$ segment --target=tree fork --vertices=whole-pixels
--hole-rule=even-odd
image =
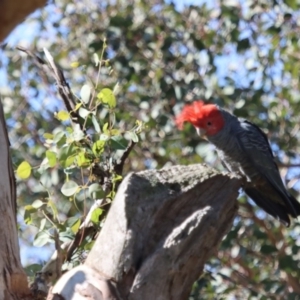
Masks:
[[[48,295],[48,299],[129,299],[133,300],[162,299],[187,299],[193,284],[199,277],[203,271],[204,264],[217,250],[222,239],[231,227],[237,208],[236,200],[241,182],[240,178],[228,173],[221,173],[205,165],[196,164],[187,166],[176,166],[155,170],[149,170],[136,173],[131,173],[124,179],[119,188],[104,225],[84,265],[76,268],[63,275]]]

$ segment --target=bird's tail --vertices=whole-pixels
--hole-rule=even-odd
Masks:
[[[288,202],[289,206],[284,204],[288,201],[276,201],[276,199],[273,199],[275,194],[271,195],[268,193],[264,193],[256,188],[248,187],[244,189],[246,194],[260,207],[266,211],[266,212],[282,222],[286,226],[290,226],[290,220],[289,215],[295,218],[300,215],[300,203],[291,195],[287,195],[289,201]]]

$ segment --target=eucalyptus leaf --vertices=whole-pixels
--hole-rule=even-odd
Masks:
[[[97,97],[103,104],[107,104],[110,108],[115,108],[116,106],[116,99],[114,94],[112,90],[108,88],[105,88],[100,91],[100,92],[97,96]]]
[[[87,104],[89,102],[91,94],[91,88],[88,84],[84,84],[86,85],[83,85],[80,92],[80,96],[83,103]]]
[[[66,182],[62,185],[61,191],[64,195],[68,197],[72,196],[77,192],[79,187],[77,183],[71,180]]]

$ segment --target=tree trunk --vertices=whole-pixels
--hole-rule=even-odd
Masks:
[[[237,209],[236,200],[241,183],[240,179],[231,175],[218,172],[204,165],[192,165],[188,166],[175,166],[157,171],[153,170],[129,174],[123,181],[119,189],[100,234],[84,265],[76,268],[65,274],[54,287],[47,299],[110,299],[153,300],[188,299],[193,283],[198,279],[202,272],[205,263],[217,249],[220,242],[231,226]]]
[[[0,129],[0,180],[0,210],[1,214],[0,247],[0,299],[20,299],[19,297],[25,294],[28,294],[28,289],[27,278],[22,268],[20,261],[19,249],[16,218],[16,187],[9,149],[9,141],[6,128],[2,105],[0,101],[0,120],[1,124]]]
[[[0,100],[0,170],[0,210],[1,214],[0,247],[0,300],[10,300],[24,298],[29,293],[27,277],[21,265],[19,250],[16,215],[16,186],[9,149],[9,142],[3,110],[2,104]],[[42,7],[46,4],[47,0],[30,0],[26,1],[16,0],[1,0],[0,5],[1,16],[0,19],[0,43],[4,40],[11,31],[31,13],[38,8]]]
[[[45,6],[47,2],[46,0],[25,0],[27,1],[19,0],[0,0],[0,10],[1,14],[0,21],[0,42],[4,40],[13,29],[20,23],[24,21],[27,16],[38,8]]]

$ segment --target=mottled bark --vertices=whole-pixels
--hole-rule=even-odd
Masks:
[[[187,299],[193,283],[202,273],[204,264],[217,249],[220,242],[231,226],[237,209],[236,200],[241,183],[240,179],[228,174],[222,174],[204,165],[191,165],[189,166],[176,166],[159,170],[154,170],[129,174],[123,181],[119,189],[100,234],[84,265],[74,269],[63,276],[54,287],[48,299],[141,299],[146,300],[158,299],[165,300],[176,299],[180,300]]]
[[[46,0],[25,0],[27,1],[19,0],[0,0],[0,42],[2,42],[8,35],[19,23],[23,22],[28,15],[33,12],[38,8],[45,6],[47,2]]]
[[[0,101],[0,171],[0,212],[1,216],[0,245],[0,299],[20,299],[20,296],[28,293],[27,278],[21,266],[17,231],[16,214],[16,190],[15,179],[13,171],[9,149],[9,143],[2,106]]]

